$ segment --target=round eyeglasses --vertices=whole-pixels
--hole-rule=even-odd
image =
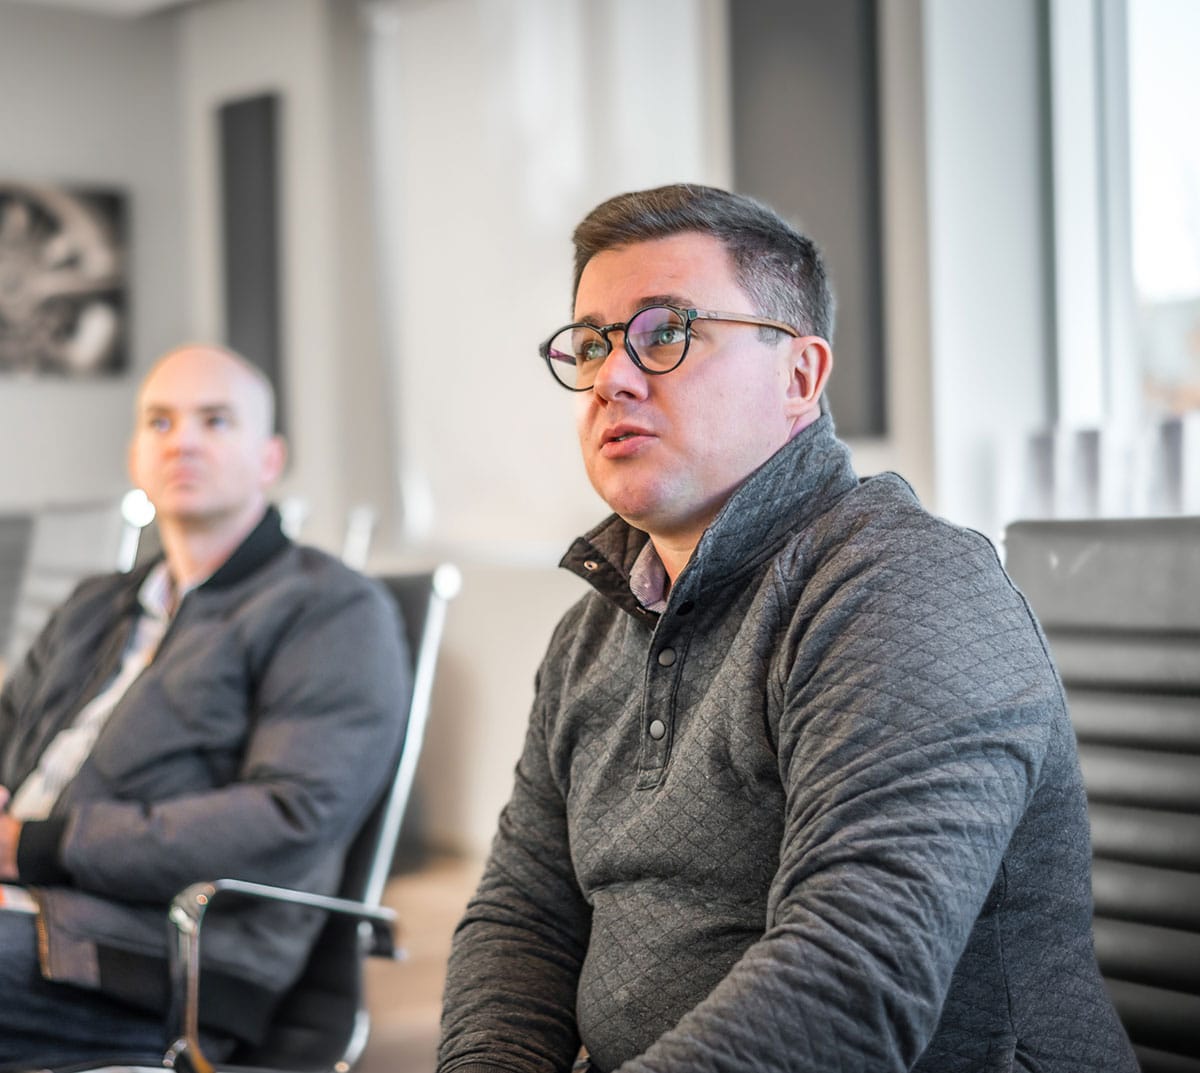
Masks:
[[[609,334],[617,330],[625,334],[624,349],[636,366],[649,375],[663,375],[676,369],[685,359],[691,340],[693,323],[698,320],[722,321],[774,329],[799,338],[801,332],[788,324],[755,316],[652,304],[639,310],[626,322],[601,326],[585,323],[574,323],[561,328],[539,347],[539,352],[557,381],[569,390],[584,391],[592,388],[604,361],[614,348]]]

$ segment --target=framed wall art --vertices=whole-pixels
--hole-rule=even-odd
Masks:
[[[0,180],[0,373],[58,377],[84,377],[120,373],[128,367],[127,196],[114,189]]]

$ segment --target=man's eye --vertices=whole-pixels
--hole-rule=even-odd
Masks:
[[[575,354],[577,365],[595,361],[603,361],[607,354],[607,348],[601,339],[581,343],[577,348]]]
[[[675,325],[665,325],[656,329],[650,333],[649,345],[667,347],[681,345],[684,339],[684,331],[682,327]]]
[[[681,325],[668,323],[652,327],[646,330],[635,333],[634,345],[637,350],[647,352],[658,349],[676,349],[681,348],[685,340],[685,330]]]
[[[148,428],[156,432],[164,432],[169,430],[170,426],[170,421],[164,417],[153,417],[148,419],[147,424]]]
[[[206,423],[209,428],[227,428],[231,423],[228,415],[220,414],[213,414],[208,416]]]

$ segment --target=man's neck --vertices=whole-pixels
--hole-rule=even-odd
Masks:
[[[702,521],[669,533],[650,533],[650,538],[666,571],[670,584],[674,583],[687,565],[709,524],[714,520],[730,497],[751,477],[752,472],[727,491]],[[778,446],[776,453],[808,426],[816,422],[822,415],[820,399],[796,417],[791,426],[785,441]],[[761,468],[773,456],[768,456],[757,468]]]
[[[667,574],[668,586],[672,585],[686,566],[699,540],[686,537],[677,539],[651,534],[651,540]]]
[[[160,519],[159,530],[166,563],[178,592],[201,583],[220,568],[260,522],[266,510],[264,503],[234,518],[223,518],[218,520],[174,519]]]

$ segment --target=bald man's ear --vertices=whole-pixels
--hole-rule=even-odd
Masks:
[[[262,464],[262,483],[264,488],[273,485],[280,477],[286,464],[287,458],[287,450],[286,443],[280,435],[276,434],[271,436],[264,444]]]
[[[819,399],[830,374],[833,360],[831,347],[827,341],[817,336],[804,336],[790,340],[791,350],[790,380],[788,387],[789,412],[794,416],[800,416],[819,406]]]

